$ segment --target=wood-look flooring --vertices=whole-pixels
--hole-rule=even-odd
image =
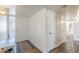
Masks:
[[[23,41],[21,42],[20,42],[17,44],[18,48],[18,53],[40,53],[42,52],[31,43],[28,41]]]
[[[18,53],[41,53],[41,51],[28,41],[24,41],[20,42],[16,45],[18,45]],[[61,45],[54,49],[50,51],[50,53],[79,53],[79,41],[74,41],[73,45],[74,43],[74,50],[75,51],[71,52],[71,49],[69,52],[66,48],[66,43],[61,44]]]
[[[79,41],[76,41],[74,40],[73,44],[74,45],[73,48],[70,49],[69,51],[66,46],[66,43],[64,43],[59,46],[56,48],[50,51],[50,53],[79,53]],[[71,50],[71,49],[73,49]],[[74,50],[72,51],[72,50]]]

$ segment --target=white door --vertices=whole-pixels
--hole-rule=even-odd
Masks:
[[[62,43],[66,41],[66,28],[67,30],[65,21],[64,16],[61,16],[60,27],[61,25],[61,32],[60,30],[61,34],[61,37]]]
[[[48,10],[48,49],[49,51],[54,48],[55,48],[55,44],[56,34],[56,24],[55,17],[55,13],[52,11]]]

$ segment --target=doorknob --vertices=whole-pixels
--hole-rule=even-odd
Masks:
[[[49,32],[50,35],[53,33]]]

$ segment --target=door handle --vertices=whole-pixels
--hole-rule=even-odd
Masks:
[[[50,35],[53,33],[49,32]]]

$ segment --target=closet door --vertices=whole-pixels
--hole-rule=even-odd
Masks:
[[[55,17],[56,15],[53,11],[49,10],[48,10],[48,51],[53,50],[51,49],[55,48],[55,44],[56,36],[56,24]]]

